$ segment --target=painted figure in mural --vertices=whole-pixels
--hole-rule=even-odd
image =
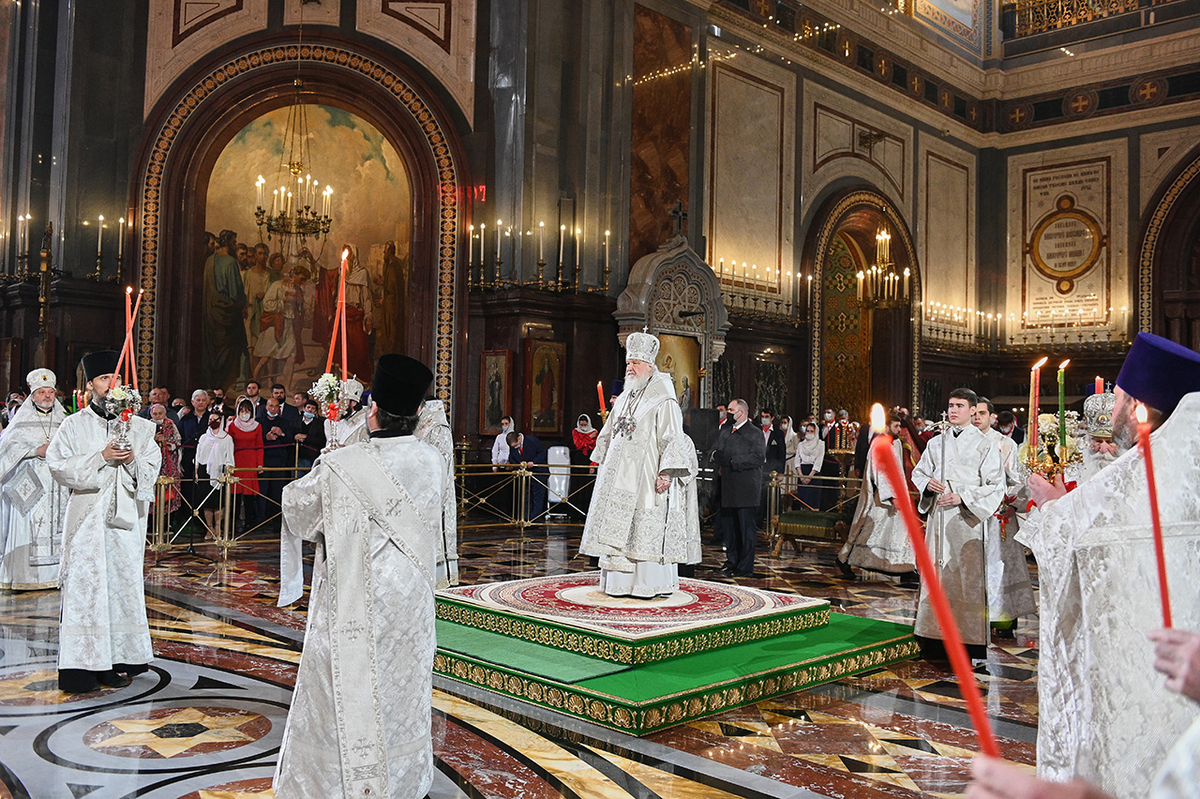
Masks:
[[[535,416],[538,425],[548,427],[557,425],[556,412],[557,408],[556,399],[556,377],[552,360],[554,356],[553,351],[546,349],[542,349],[538,358],[540,363],[534,379],[535,384],[539,387],[538,400]]]
[[[259,335],[253,350],[255,361],[269,366],[269,375],[278,379],[285,387],[295,387],[295,367],[305,361],[301,337],[303,328],[304,306],[302,287],[310,275],[308,268],[299,264],[269,286],[263,298]]]
[[[374,328],[374,307],[369,271],[359,262],[357,246],[346,244],[337,250],[338,257],[344,251],[349,251],[346,285],[346,305],[347,359],[350,376],[373,374],[370,336]],[[336,258],[331,264],[320,263],[320,273],[317,282],[313,335],[318,343],[332,341],[332,327],[338,297],[340,258]],[[340,359],[340,348],[335,348],[335,363]]]
[[[408,309],[407,297],[410,261],[406,252],[402,257],[398,254],[396,241],[387,241],[384,246],[382,270],[376,280],[376,297],[379,310],[375,344],[377,349],[387,352],[403,353],[406,348],[406,341],[404,319]]]
[[[262,331],[263,301],[273,279],[267,264],[269,254],[265,245],[257,245],[251,265],[243,274],[244,288],[249,311],[246,320],[246,334],[251,358],[252,374],[256,376],[261,374],[265,359],[257,354],[257,343]]]
[[[500,373],[499,364],[493,361],[489,363],[488,370],[486,414],[485,424],[489,430],[500,426],[504,409],[502,405],[502,391],[503,385]]]
[[[244,283],[235,257],[237,233],[230,230],[222,230],[218,236],[216,250],[204,263],[204,330],[202,354],[202,368],[203,380],[206,385],[223,387],[232,384],[238,377],[239,367],[247,346],[244,318],[246,314],[246,299]]]

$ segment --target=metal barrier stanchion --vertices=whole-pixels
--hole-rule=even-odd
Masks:
[[[156,562],[159,555],[169,549],[168,523],[169,517],[167,508],[168,504],[167,497],[168,487],[176,482],[175,478],[161,475],[156,479],[155,488],[154,521],[149,548],[154,553]]]
[[[233,544],[234,534],[234,520],[236,516],[236,509],[233,488],[239,481],[232,467],[226,467],[220,479],[221,484],[218,507],[219,521],[217,527],[215,543],[221,551],[221,563],[227,563],[229,559],[228,554]]]

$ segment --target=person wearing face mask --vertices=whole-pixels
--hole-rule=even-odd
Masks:
[[[759,414],[760,426],[764,436],[765,450],[764,475],[767,479],[763,484],[757,521],[761,529],[765,529],[768,509],[768,483],[772,473],[779,474],[784,473],[786,466],[786,433],[775,425],[775,417],[773,409],[766,408]]]
[[[301,422],[299,431],[295,436],[295,441],[300,444],[299,451],[298,468],[303,471],[311,468],[314,462],[326,445],[323,420],[319,416],[319,406],[315,400],[309,399],[302,404]]]
[[[165,488],[166,510],[170,514],[178,510],[181,504],[180,487],[180,458],[181,436],[174,422],[168,417],[165,406],[160,403],[151,404],[149,417],[156,427],[154,439],[159,446],[162,458],[160,476],[170,478],[174,481]],[[151,509],[153,513],[158,509],[156,504]]]
[[[576,428],[572,432],[571,462],[573,467],[590,467],[590,456],[596,445],[599,432],[592,424],[589,415],[581,414],[578,419]],[[594,486],[592,476],[595,468],[589,468],[585,475],[583,468],[574,468],[572,472],[572,486],[580,486],[569,499],[586,517],[590,504]]]
[[[759,429],[748,419],[749,405],[741,398],[730,401],[729,407],[734,423],[723,427],[718,438],[715,458],[720,470],[721,484],[721,513],[724,518],[726,561],[721,568],[722,575],[731,576],[753,577],[757,532],[754,519],[763,479],[763,466],[765,462],[765,443]]]
[[[504,416],[501,420],[501,432],[496,438],[492,447],[491,460],[493,467],[493,471],[496,471],[498,466],[507,464],[510,448],[507,442],[507,437],[509,433],[516,432],[512,417],[508,416]]]
[[[244,396],[238,399],[236,405],[236,415],[228,424],[226,429],[233,440],[235,456],[235,466],[239,480],[232,488],[233,495],[242,498],[236,503],[241,507],[234,513],[240,513],[237,524],[238,531],[254,526],[264,517],[264,509],[260,489],[259,473],[264,463],[264,448],[262,426],[254,419],[252,402]]]
[[[154,424],[134,415],[128,421],[128,449],[117,449],[113,427],[118,417],[105,406],[110,389],[117,381],[117,351],[99,351],[83,356],[82,367],[92,399],[87,407],[63,420],[46,451],[46,461],[55,480],[71,489],[65,515],[60,572],[61,599],[58,668],[59,689],[72,694],[96,690],[99,685],[118,687],[129,685],[132,676],[146,672],[153,655],[145,605],[144,557],[149,505],[153,502],[162,452],[153,439]]]
[[[1000,433],[1010,438],[1019,446],[1025,441],[1025,431],[1017,422],[1015,414],[1011,411],[1000,411],[997,416],[997,428]]]
[[[284,415],[280,399],[273,395],[265,401],[262,413],[258,420],[262,431],[264,449],[262,465],[271,471],[264,471],[260,479],[263,489],[264,500],[267,504],[267,521],[264,529],[277,532],[281,523],[279,516],[283,487],[295,477],[293,469],[296,458],[295,435],[299,427]]]
[[[68,490],[53,480],[45,458],[50,441],[65,418],[65,409],[55,397],[56,377],[49,369],[34,369],[26,378],[32,392],[16,412],[0,440],[0,588],[16,590],[37,590],[57,587],[63,523]]]
[[[822,441],[826,441],[829,431],[835,426],[835,417],[833,409],[827,408],[823,412],[818,433]]]
[[[796,497],[803,505],[802,510],[820,510],[821,491],[820,484],[813,484],[813,478],[821,473],[825,455],[825,443],[818,435],[816,424],[810,423],[805,429],[804,438],[799,442],[793,461],[793,469],[799,476]]]
[[[214,539],[223,521],[220,503],[221,477],[227,469],[235,465],[235,455],[233,439],[225,429],[224,415],[218,412],[208,412],[205,417],[205,431],[196,447],[195,464],[197,482],[206,489],[195,505],[203,512],[207,539]]]

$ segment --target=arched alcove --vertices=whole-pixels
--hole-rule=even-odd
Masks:
[[[1200,349],[1200,148],[1197,148],[1160,190],[1145,223],[1139,262],[1139,291],[1138,328],[1164,336],[1193,349]]]
[[[920,273],[910,232],[893,202],[871,187],[853,187],[827,198],[816,214],[804,251],[804,269],[814,276],[811,318],[811,407],[816,411],[832,405],[849,409],[853,418],[865,418],[871,401],[907,402],[915,412],[919,405],[919,327],[914,317],[920,302]],[[875,234],[884,225],[892,234],[891,255],[898,274],[908,268],[910,305],[866,311],[858,300],[856,274],[868,266],[875,253]]]
[[[213,166],[228,143],[256,117],[290,104],[298,60],[305,83],[305,101],[354,113],[378,129],[401,156],[413,184],[411,269],[429,279],[415,280],[405,313],[409,333],[406,351],[434,367],[436,396],[449,401],[454,367],[456,297],[465,277],[457,275],[456,264],[463,211],[463,157],[457,138],[437,100],[398,65],[356,45],[315,42],[310,44],[263,47],[232,56],[189,76],[173,100],[163,102],[148,122],[134,206],[141,287],[145,293],[138,326],[137,365],[141,379],[187,386],[196,379],[199,364],[201,291],[193,273],[203,261],[204,207]],[[252,220],[247,220],[246,233],[253,229]]]

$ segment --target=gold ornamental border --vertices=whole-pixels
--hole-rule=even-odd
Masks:
[[[919,652],[918,643],[910,636],[881,643],[848,657],[831,656],[811,665],[797,664],[670,696],[638,702],[497,666],[461,654],[438,649],[434,661],[435,673],[500,694],[557,711],[615,730],[640,736],[707,717],[726,710],[800,690],[916,656]]]
[[[1077,279],[1084,276],[1095,266],[1108,242],[1099,222],[1094,216],[1076,206],[1074,197],[1068,194],[1062,194],[1055,200],[1055,209],[1044,216],[1036,225],[1025,248],[1036,270],[1045,277],[1055,282],[1055,289],[1061,294],[1067,294],[1072,290]],[[1042,258],[1039,250],[1041,239],[1052,224],[1065,219],[1073,219],[1083,224],[1092,235],[1092,249],[1080,265],[1068,270],[1055,270],[1048,266]]]
[[[754,618],[711,630],[695,630],[679,633],[679,637],[642,644],[626,643],[599,633],[569,629],[557,624],[535,620],[498,611],[480,609],[439,598],[435,607],[437,618],[454,623],[624,665],[640,665],[824,626],[829,623],[829,606],[801,609],[786,616],[768,619],[756,624]]]
[[[138,378],[150,386],[155,358],[156,295],[162,220],[162,180],[174,145],[188,119],[214,94],[231,81],[240,81],[259,70],[283,63],[305,62],[355,71],[376,83],[397,100],[396,108],[410,114],[428,145],[438,178],[438,264],[434,380],[435,397],[450,402],[453,364],[453,329],[456,312],[455,267],[459,219],[457,170],[445,127],[428,103],[401,76],[382,63],[342,45],[306,44],[260,48],[231,58],[195,82],[168,115],[150,153],[142,182],[140,285],[144,292],[139,316],[136,347]]]
[[[1153,266],[1157,251],[1157,246],[1167,217],[1185,189],[1200,173],[1200,156],[1197,156],[1179,175],[1168,188],[1151,215],[1143,238],[1139,259],[1138,330],[1151,333],[1153,320]]]
[[[853,192],[841,198],[827,214],[817,234],[813,251],[814,288],[810,314],[811,321],[810,394],[811,407],[816,411],[822,407],[823,333],[824,318],[823,295],[824,265],[840,223],[848,212],[856,207],[867,206],[875,209],[888,219],[904,247],[912,272],[910,300],[912,312],[912,355],[913,371],[910,389],[911,395],[909,407],[913,414],[920,414],[920,350],[922,321],[921,270],[907,226],[894,205],[878,191],[865,189]]]

